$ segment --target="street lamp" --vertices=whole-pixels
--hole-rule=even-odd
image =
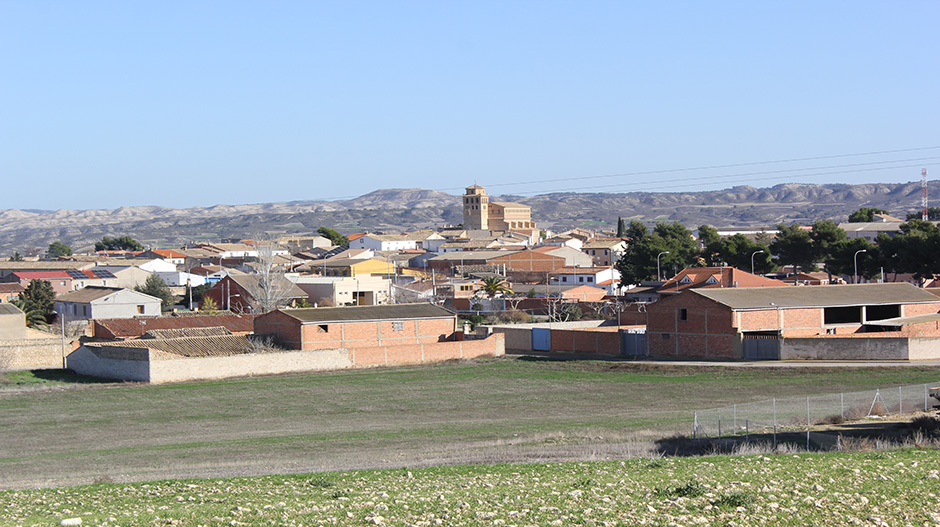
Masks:
[[[857,284],[858,282],[858,262],[857,258],[860,253],[867,253],[867,250],[863,249],[864,250],[860,250],[856,251],[853,258],[854,262],[854,267],[855,271],[854,278],[854,283]]]
[[[657,256],[657,281],[660,281],[661,279],[660,259],[662,255],[671,253],[668,251],[662,251],[664,252],[660,252]]]
[[[763,250],[759,250],[754,252],[753,252],[751,256],[751,270],[752,268],[751,274],[755,274],[755,265],[754,258],[757,254],[761,254],[766,252]]]

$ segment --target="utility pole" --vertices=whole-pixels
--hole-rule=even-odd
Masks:
[[[929,216],[928,211],[928,199],[927,176],[927,169],[925,168],[921,170],[922,182],[922,221],[928,221]]]

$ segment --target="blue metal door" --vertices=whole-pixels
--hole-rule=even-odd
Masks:
[[[532,328],[532,347],[533,351],[551,351],[551,332],[549,328]]]

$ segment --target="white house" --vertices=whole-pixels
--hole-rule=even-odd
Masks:
[[[188,280],[192,287],[203,285],[209,281],[209,277],[190,273],[175,271],[171,272],[159,272],[155,273],[169,286],[186,286]]]
[[[619,287],[620,275],[619,271],[611,267],[566,267],[562,269],[548,274],[553,284],[560,285],[573,285],[577,286],[584,285],[603,288],[610,294],[616,294]]]
[[[55,302],[55,310],[67,320],[102,318],[131,318],[139,316],[159,316],[161,312],[161,299],[131,289],[91,286],[83,289],[67,293],[58,297]]]
[[[391,283],[388,279],[376,276],[334,277],[297,276],[288,278],[298,287],[305,292],[310,303],[326,306],[361,305],[376,305],[389,303]]]
[[[389,235],[367,234],[350,242],[350,248],[369,249],[376,251],[397,251],[417,248],[419,244],[417,240],[404,234],[400,235]]]

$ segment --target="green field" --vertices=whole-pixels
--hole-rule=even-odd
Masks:
[[[650,440],[690,429],[691,410],[770,398],[857,390],[938,381],[938,368],[909,367],[865,369],[749,369],[571,361],[506,359],[384,369],[354,370],[156,386],[133,384],[76,384],[70,390],[46,387],[35,391],[0,390],[0,486],[7,488],[89,483],[102,478],[118,482],[187,477],[216,477],[470,463],[621,459],[650,453]]]
[[[889,526],[940,524],[940,453],[932,449],[867,453],[721,456],[694,458],[657,458],[620,461],[442,467],[241,478],[160,481],[132,484],[105,484],[55,489],[0,492],[0,525],[55,525],[65,519],[81,518],[83,525],[138,526],[166,525],[211,526],[324,525],[507,526],[604,525],[802,526],[856,525]]]

